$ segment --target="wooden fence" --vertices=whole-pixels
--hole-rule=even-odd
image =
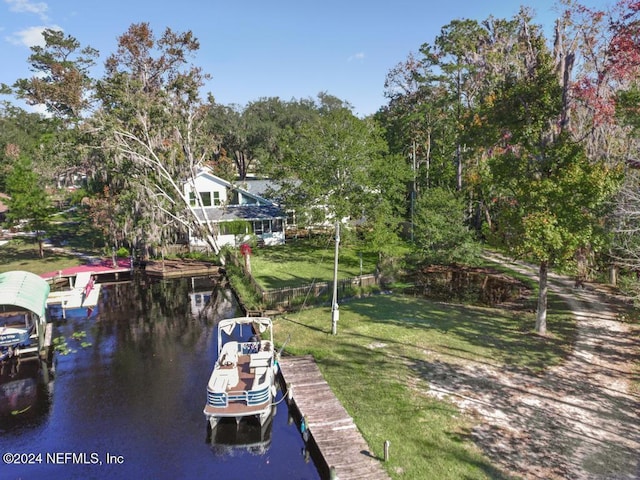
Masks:
[[[315,304],[319,298],[326,297],[329,301],[333,292],[333,282],[318,282],[296,287],[286,287],[270,290],[263,289],[253,277],[245,271],[243,261],[242,263],[236,255],[230,255],[227,260],[232,262],[244,272],[254,290],[261,298],[261,302],[265,309],[269,309],[279,307],[289,307],[306,303]],[[339,280],[337,286],[338,298],[342,298],[353,295],[360,289],[379,285],[379,275],[368,274],[355,277]]]
[[[296,287],[284,287],[272,290],[262,291],[262,299],[267,308],[272,308],[278,306],[290,307],[294,304],[299,304],[307,302],[314,303],[318,298],[325,297],[330,300],[333,292],[333,282],[317,282],[312,284]],[[342,298],[357,293],[358,289],[378,285],[378,277],[372,274],[339,280],[337,286],[338,298]]]

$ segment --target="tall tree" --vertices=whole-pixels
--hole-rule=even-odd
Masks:
[[[212,166],[219,176],[229,181],[233,181],[237,177],[243,181],[254,160],[253,153],[248,151],[246,125],[242,118],[242,113],[236,105],[229,106],[212,103],[207,116],[207,123],[212,135],[218,139],[218,145],[212,160]]]
[[[562,4],[567,7],[555,25],[554,53],[559,74],[565,87],[565,122],[574,139],[584,144],[589,159],[605,160],[613,165],[620,163],[628,153],[627,131],[616,119],[619,92],[627,90],[636,82],[640,63],[638,39],[638,4],[632,0],[621,0],[606,10],[587,7],[574,0],[562,0]]]
[[[90,75],[90,69],[94,66],[98,51],[90,47],[82,48],[77,39],[58,30],[46,29],[42,32],[46,46],[35,46],[31,48],[32,52],[29,58],[29,62],[33,71],[38,74],[28,79],[20,79],[15,82],[14,87],[18,97],[24,99],[30,105],[45,105],[50,114],[72,121],[81,117],[83,112],[90,106],[92,86],[93,81]]]
[[[78,40],[57,30],[45,29],[43,32],[44,46],[34,46],[28,59],[31,69],[35,74],[31,78],[19,79],[13,84],[12,92],[29,105],[46,107],[48,115],[42,122],[47,124],[47,134],[40,137],[39,144],[46,143],[46,147],[41,148],[30,157],[34,166],[48,176],[51,184],[68,183],[78,178],[92,175],[86,145],[89,141],[83,117],[91,113],[91,109],[94,91],[94,81],[90,74],[98,55],[98,51],[90,47],[82,47]]]
[[[637,127],[638,77],[640,70],[640,5],[634,0],[620,0],[605,9],[590,8],[575,1],[566,0],[562,2],[566,8],[556,27],[555,51],[558,64],[564,66],[563,58],[576,58],[564,72],[568,83],[566,91],[569,128],[575,141],[582,143],[590,162],[604,161],[613,169],[626,169],[625,177],[619,194],[612,203],[612,210],[607,217],[607,224],[613,234],[611,247],[605,258],[611,273],[611,279],[615,281],[615,271],[619,265],[627,267],[635,263],[637,243],[634,238],[635,212],[639,209],[634,204],[637,187],[638,148],[640,144]]]
[[[426,43],[421,46],[419,56],[411,56],[389,72],[385,86],[391,104],[379,115],[387,128],[391,151],[403,151],[414,168],[415,178],[410,210],[414,210],[415,200],[425,188],[438,187],[462,189],[468,201],[468,211],[478,231],[483,218],[492,223],[488,204],[493,192],[487,176],[486,159],[487,139],[493,137],[483,106],[491,102],[497,86],[504,78],[521,76],[529,68],[531,56],[528,27],[532,14],[525,7],[511,19],[498,19],[490,17],[480,23],[474,20],[457,20],[445,26],[432,44]]]
[[[226,157],[232,159],[236,172],[225,172],[229,181],[244,181],[250,172],[265,175],[278,175],[278,165],[280,158],[278,140],[283,130],[309,120],[318,113],[316,106],[311,100],[290,101],[285,102],[275,96],[251,101],[243,110],[234,105],[228,106],[213,103],[209,111],[208,122],[212,134],[219,139],[219,149],[214,165]]]
[[[621,20],[612,23],[615,35],[613,42],[617,47],[612,62],[630,77],[633,73],[636,78],[629,82],[627,88],[616,91],[615,106],[616,119],[627,129],[625,139],[627,144],[626,159],[627,166],[623,185],[616,198],[614,211],[608,222],[614,235],[611,253],[616,265],[637,271],[640,267],[640,197],[639,193],[640,171],[640,156],[638,152],[640,148],[640,80],[638,76],[640,72],[640,58],[638,57],[640,49],[640,6],[635,2],[629,4],[625,2],[628,7],[627,14]]]
[[[50,224],[49,217],[51,210],[50,202],[40,178],[34,171],[29,160],[22,155],[13,165],[12,169],[7,179],[7,192],[10,197],[8,201],[9,211],[6,218],[11,226],[25,221],[25,227],[30,231],[34,232],[38,247],[39,258],[44,258],[44,251],[43,244],[46,232]]]
[[[50,154],[56,151],[54,144],[55,134],[58,128],[58,123],[53,120],[45,118],[38,114],[28,112],[5,101],[0,106],[0,191],[6,191],[6,179],[14,163],[19,157],[23,156],[32,160],[32,168],[44,179],[56,179],[52,167],[55,163]]]
[[[436,38],[435,43],[439,60],[439,66],[445,74],[445,79],[450,85],[447,90],[452,93],[452,104],[456,126],[456,183],[457,190],[462,190],[463,182],[463,151],[464,109],[472,107],[478,90],[478,85],[474,80],[476,76],[476,60],[480,46],[486,43],[486,30],[475,20],[462,19],[464,20],[455,20],[443,28],[441,34]],[[427,49],[429,45],[423,45],[422,50]]]
[[[297,212],[306,212],[313,221],[328,219],[341,221],[346,218],[353,220],[363,220],[371,227],[385,228],[385,221],[379,217],[382,211],[387,212],[386,223],[393,219],[392,209],[384,207],[376,212],[377,207],[404,189],[404,183],[407,179],[404,161],[398,165],[389,163],[396,159],[387,155],[387,148],[380,129],[372,119],[358,119],[347,106],[339,106],[333,101],[327,104],[323,98],[320,108],[320,114],[312,121],[287,130],[280,142],[283,152],[282,175],[284,186],[281,192],[286,199],[286,204],[296,208]],[[387,226],[387,232],[396,232],[397,218]]]
[[[134,189],[137,193],[129,207],[145,211],[145,215],[135,215],[141,218],[155,217],[154,230],[146,230],[148,243],[161,243],[177,225],[204,239],[214,253],[219,253],[217,225],[206,217],[202,224],[196,212],[202,207],[200,196],[195,194],[196,204],[192,205],[184,190],[185,182],[196,192],[195,180],[201,166],[212,159],[218,146],[217,139],[211,137],[204,124],[208,108],[200,98],[200,90],[207,76],[187,61],[200,47],[192,32],[177,33],[168,28],[157,38],[147,23],[132,24],[128,31],[119,38],[117,52],[107,59],[105,77],[99,82],[97,91],[102,110],[94,117],[103,133],[103,151],[113,162],[111,184],[113,196]]]
[[[534,259],[539,265],[539,291],[536,321],[536,332],[546,335],[547,291],[547,277],[549,268],[572,257],[579,247],[598,247],[602,232],[599,228],[599,217],[602,205],[612,191],[614,177],[604,164],[588,161],[583,147],[573,142],[561,123],[563,105],[562,90],[552,58],[544,43],[542,35],[532,31],[531,44],[533,55],[526,76],[505,79],[492,102],[493,110],[491,120],[500,129],[501,141],[492,151],[490,162],[491,172],[500,190],[494,205],[498,213],[495,217],[493,237],[517,255]]]
[[[385,94],[390,100],[389,106],[377,114],[377,118],[386,128],[386,134],[391,152],[403,155],[408,161],[413,173],[410,194],[410,212],[413,212],[416,199],[422,188],[453,185],[457,169],[450,160],[455,154],[455,145],[449,140],[456,135],[455,121],[450,116],[450,100],[446,87],[441,84],[441,76],[435,73],[437,58],[423,50],[424,58],[418,59],[412,55],[392,69],[387,76],[385,84]]]

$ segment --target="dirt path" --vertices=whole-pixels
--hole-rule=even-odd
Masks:
[[[630,392],[629,384],[633,374],[630,367],[640,354],[640,342],[637,329],[633,334],[629,325],[618,320],[615,302],[603,293],[590,288],[574,290],[572,281],[551,275],[549,289],[559,295],[568,303],[577,318],[578,336],[574,351],[564,364],[550,369],[540,377],[507,368],[499,368],[483,363],[456,364],[442,359],[436,362],[428,375],[431,394],[454,401],[463,409],[477,413],[482,421],[472,432],[475,441],[488,455],[508,472],[529,479],[640,479],[640,396]],[[503,258],[494,258],[502,263],[509,263],[513,269],[537,278],[535,268],[521,263],[512,263]]]

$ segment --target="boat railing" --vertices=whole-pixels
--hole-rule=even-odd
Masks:
[[[244,391],[216,392],[208,391],[207,396],[208,402],[211,406],[220,408],[227,407],[229,402],[242,402],[249,406],[254,406],[262,404],[269,400],[270,396],[270,385],[268,384],[261,388]]]

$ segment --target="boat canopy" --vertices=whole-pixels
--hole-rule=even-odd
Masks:
[[[46,315],[46,303],[50,290],[49,284],[42,278],[32,273],[24,271],[12,271],[0,274],[0,305],[9,305],[18,306],[30,311],[39,316],[41,322],[45,321]]]
[[[240,317],[236,318],[224,319],[219,322],[218,326],[219,330],[224,331],[227,335],[231,335],[237,325],[242,325],[253,324],[256,331],[262,333],[272,326],[271,319],[266,317]]]

